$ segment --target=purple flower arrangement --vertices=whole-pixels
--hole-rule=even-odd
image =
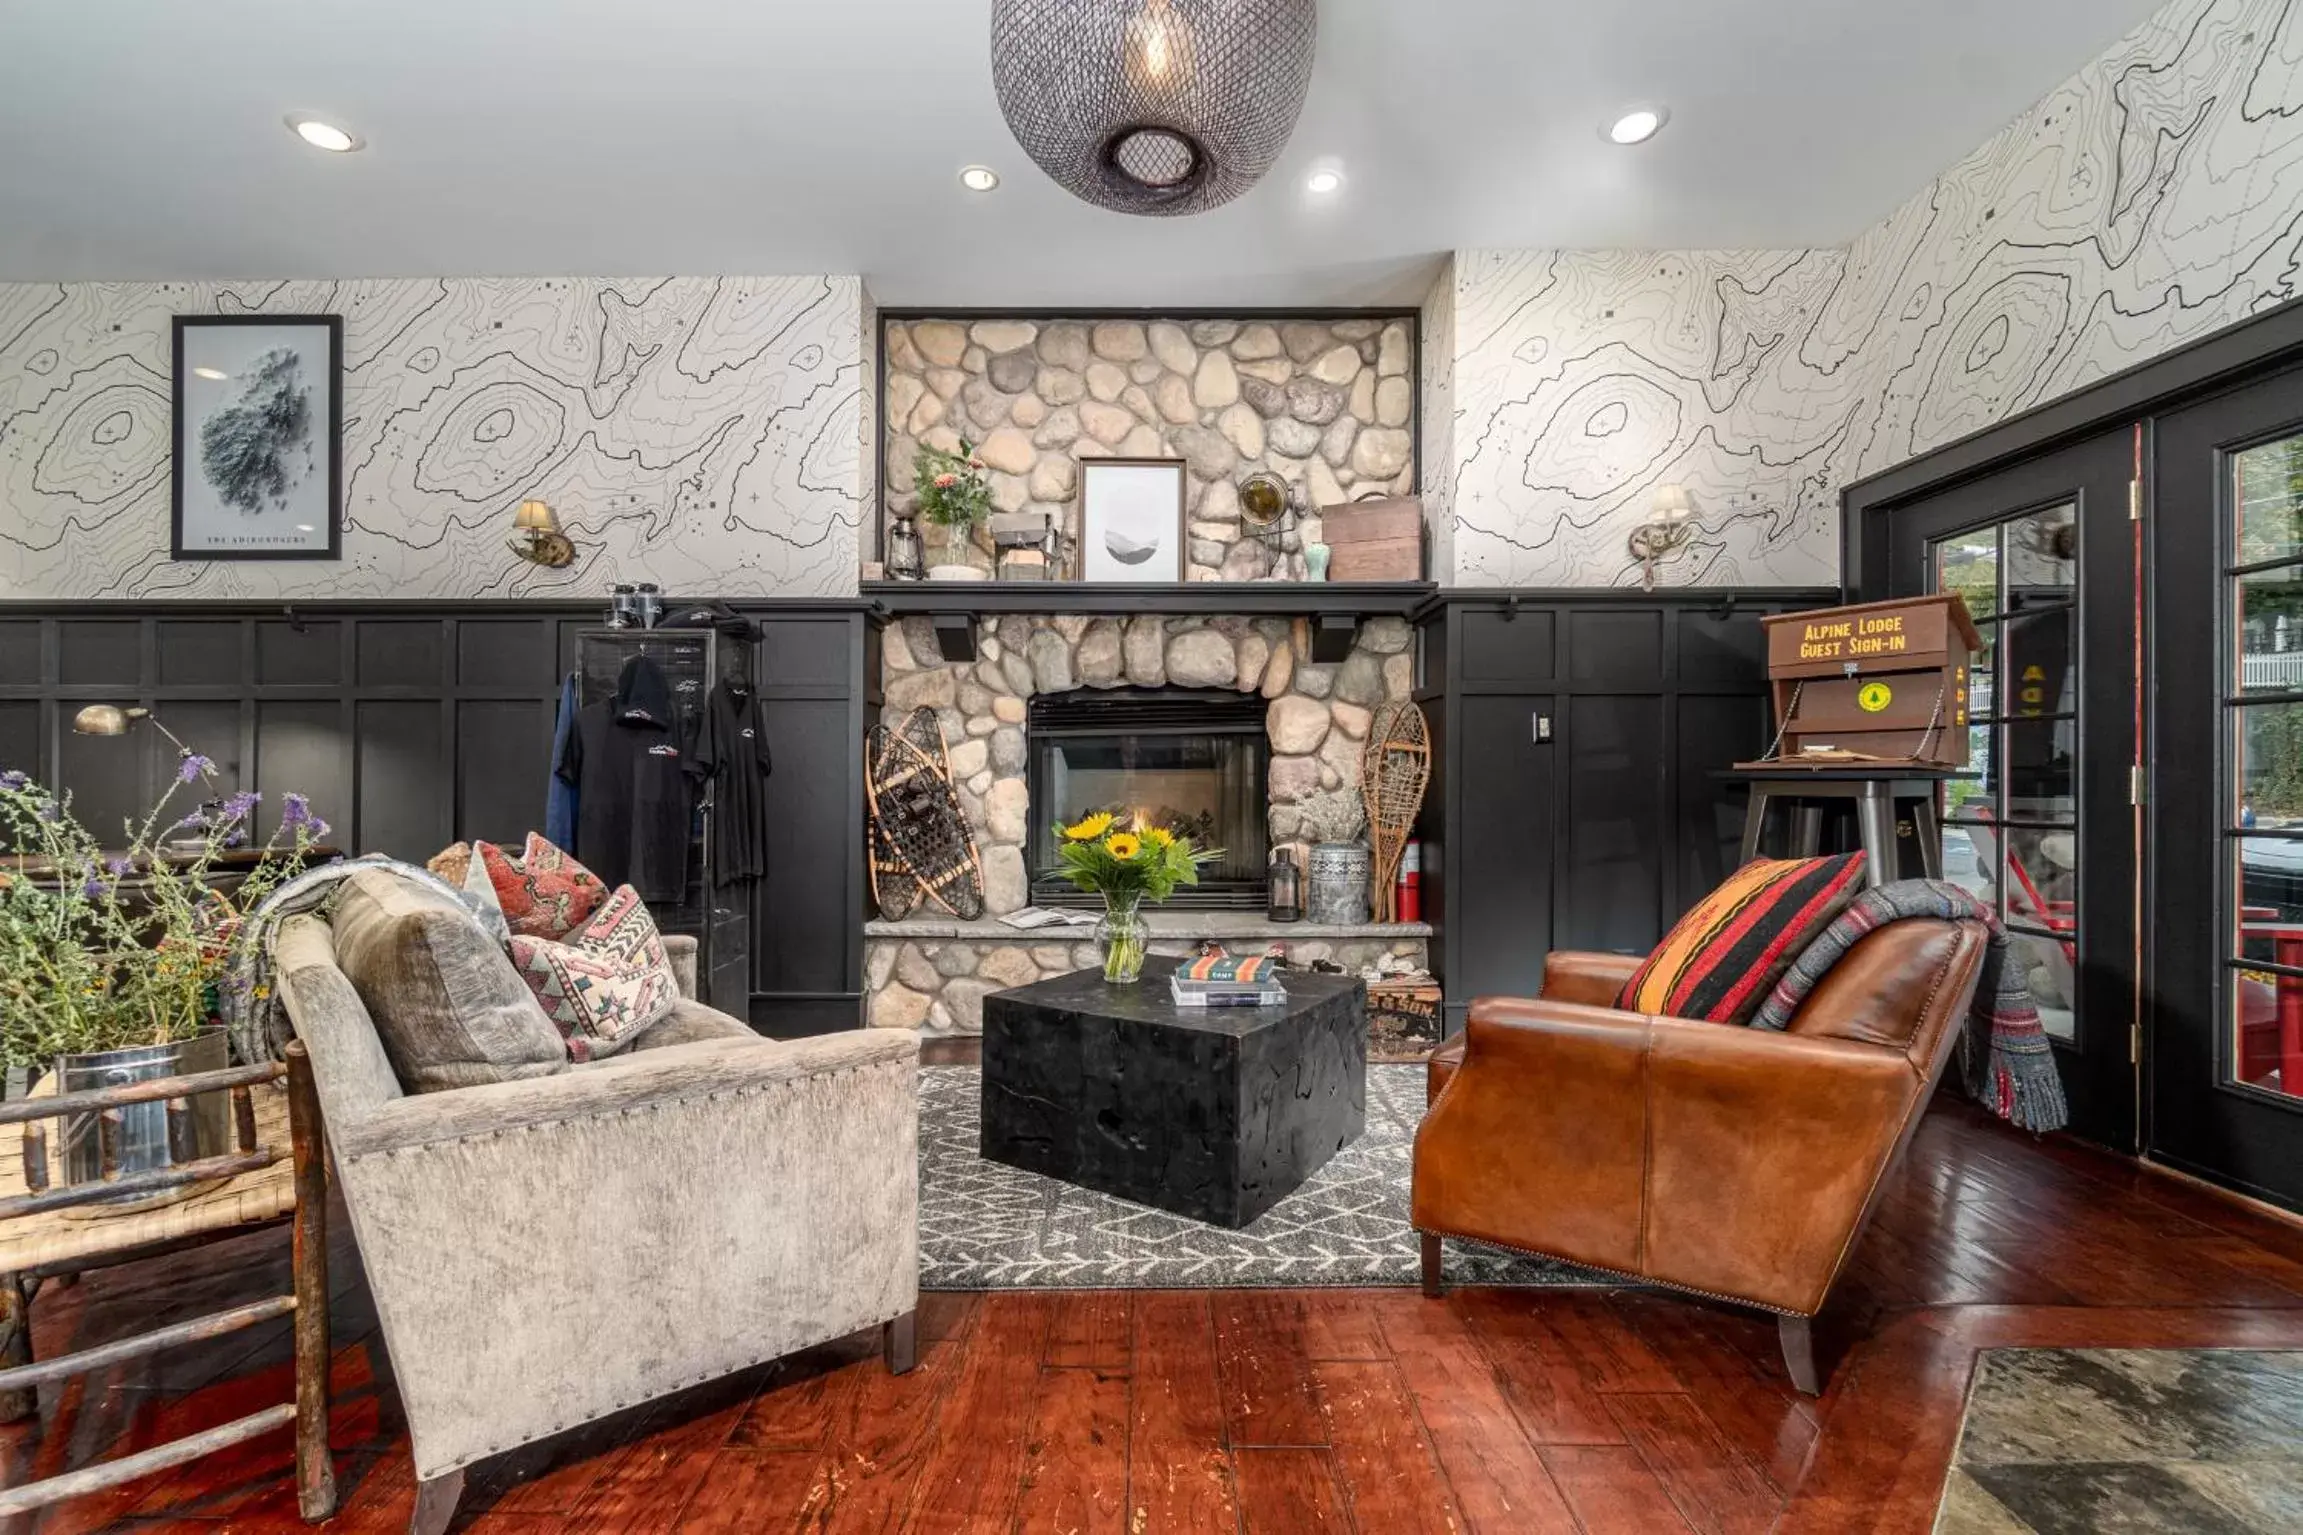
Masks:
[[[298,870],[329,827],[304,794],[283,793],[278,825],[259,842],[252,866],[243,856],[231,860],[238,881],[227,896],[214,881],[223,854],[252,845],[261,795],[242,789],[178,815],[178,793],[216,778],[212,760],[188,751],[142,823],[125,826],[126,844],[105,845],[73,814],[70,794],[55,794],[20,769],[0,770],[0,1059],[11,1065],[45,1065],[58,1057],[183,1040],[210,1025],[231,939],[241,917]]]

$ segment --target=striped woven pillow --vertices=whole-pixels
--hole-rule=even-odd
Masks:
[[[1864,854],[1857,852],[1831,857],[1796,860],[1755,860],[1735,872],[1674,926],[1618,994],[1616,1006],[1623,1010],[1740,1025],[1747,1024],[1803,949],[1843,911],[1863,888]]]

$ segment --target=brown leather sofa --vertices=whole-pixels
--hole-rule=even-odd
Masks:
[[[1471,1004],[1466,1030],[1430,1058],[1428,1113],[1416,1136],[1411,1217],[1422,1236],[1424,1289],[1439,1293],[1440,1238],[1449,1235],[1547,1256],[1777,1313],[1787,1367],[1801,1392],[1819,1392],[1807,1322],[1823,1305],[1954,1049],[1976,985],[1987,938],[1981,923],[1907,918],[1862,937],[1815,988],[1783,1033],[1614,1010],[1611,1003],[1639,961],[1631,956],[1553,952],[1538,999],[1482,998]]]

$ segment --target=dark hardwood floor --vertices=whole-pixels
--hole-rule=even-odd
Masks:
[[[874,1337],[859,1337],[639,1410],[476,1471],[457,1527],[477,1532],[733,1531],[1404,1532],[1922,1531],[1929,1527],[1975,1352],[2002,1344],[2303,1346],[2303,1230],[2069,1142],[2033,1143],[1960,1106],[1932,1114],[1818,1331],[1830,1387],[1818,1402],[1790,1392],[1767,1319],[1656,1292],[1465,1290],[1434,1303],[1409,1290],[942,1294],[923,1300],[920,1369],[902,1380],[883,1373]],[[279,1325],[43,1392],[39,1421],[4,1431],[10,1480],[72,1467],[231,1418],[287,1394],[289,1335]],[[285,1237],[265,1233],[195,1253],[96,1274],[36,1301],[37,1346],[49,1355],[280,1288],[285,1278]],[[335,1434],[344,1531],[403,1530],[414,1495],[405,1434],[352,1252],[338,1241]],[[297,1529],[284,1436],[47,1513],[42,1531]]]

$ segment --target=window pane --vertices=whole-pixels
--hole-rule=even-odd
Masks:
[[[2239,692],[2303,691],[2303,566],[2290,566],[2252,573],[2237,582],[2234,634],[2239,670]]]
[[[2008,961],[2028,982],[2044,1028],[2051,1037],[2068,1042],[2076,1040],[2077,970],[2073,938],[2044,938],[2030,934],[2010,933]]]
[[[2000,643],[2000,625],[1988,622],[1977,629],[1984,645],[1971,659],[1969,677],[1969,712],[1971,718],[1988,718],[1996,714],[1998,697],[1995,666]]]
[[[2244,564],[2303,555],[2303,435],[2256,447],[2233,456],[2233,496],[2236,509],[2233,563]]]
[[[2009,718],[2076,712],[2078,706],[2075,669],[2072,664],[2076,610],[2067,607],[2043,613],[2010,618],[2004,627],[2004,645],[2007,657],[2008,689],[2002,713]]]
[[[2077,905],[2076,835],[2072,832],[2009,827],[2005,829],[2008,862],[2007,919],[2061,934],[2075,934]]]
[[[2005,732],[2006,816],[2018,820],[2070,821],[2075,815],[2074,784],[2076,721],[2066,720],[2015,720],[2001,727]]]
[[[1947,539],[1936,546],[1936,590],[1962,595],[1971,616],[1980,619],[1998,613],[1998,530],[1994,528]]]
[[[2239,969],[2230,975],[2234,1035],[2230,1055],[2233,1079],[2246,1085],[2292,1097],[2303,1097],[2303,980],[2266,971]]]
[[[2239,871],[2240,943],[2233,952],[2239,957],[2267,960],[2279,959],[2270,946],[2280,924],[2303,923],[2303,840],[2265,837],[2234,839]]]
[[[2076,587],[2078,532],[2075,507],[2068,504],[2023,516],[2007,526],[2007,593],[2010,612],[2046,600],[2068,599]]]
[[[2233,710],[2237,739],[2237,818],[2240,826],[2303,827],[2303,704],[2282,703],[2247,706]]]

